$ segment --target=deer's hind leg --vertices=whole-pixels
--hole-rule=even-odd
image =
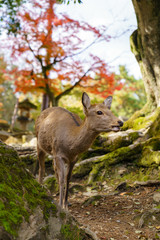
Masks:
[[[67,165],[67,169],[65,177],[65,190],[64,205],[65,209],[68,209],[68,199],[69,185],[70,180],[73,168],[75,163],[71,162],[71,163]]]
[[[43,180],[45,173],[45,152],[37,146],[38,159],[39,163],[39,180],[38,178],[40,184],[41,182],[42,184]]]
[[[63,209],[64,207],[64,195],[65,179],[65,162],[63,158],[59,156],[56,156],[54,160],[54,167],[56,176],[58,180],[59,188],[59,204]]]

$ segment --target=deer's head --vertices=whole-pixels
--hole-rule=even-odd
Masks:
[[[88,95],[84,92],[82,96],[82,101],[84,112],[86,116],[86,121],[88,121],[89,128],[97,132],[105,132],[114,131],[116,132],[120,130],[120,126],[121,128],[123,126],[123,122],[114,115],[110,110],[112,101],[112,97],[110,96],[105,99],[103,103],[99,104],[91,105],[90,99]]]

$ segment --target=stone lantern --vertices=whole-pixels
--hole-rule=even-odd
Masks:
[[[21,125],[21,129],[25,131],[27,128],[27,124],[33,120],[31,119],[30,118],[30,113],[31,109],[37,109],[37,106],[30,102],[28,98],[27,99],[23,100],[25,101],[19,102],[18,106],[19,112],[17,120],[20,124]]]

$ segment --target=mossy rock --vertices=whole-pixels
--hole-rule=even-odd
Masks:
[[[149,170],[153,168],[157,169],[160,165],[160,154],[159,147],[160,139],[158,138],[153,138],[145,142],[130,146],[121,148],[114,151],[103,156],[100,156],[94,164],[92,164],[92,169],[89,174],[88,179],[88,184],[93,184],[95,183],[93,182],[106,180],[108,177],[108,172],[111,168],[115,168],[120,164],[128,164],[132,166],[137,166],[137,168],[141,167],[145,167]]]
[[[16,237],[20,225],[24,219],[28,221],[30,215],[35,208],[40,205],[43,210],[44,215],[47,219],[48,215],[48,208],[50,208],[53,213],[56,213],[56,205],[51,202],[51,198],[47,196],[46,192],[34,179],[29,172],[25,170],[24,165],[19,159],[17,152],[12,148],[0,142],[0,192],[1,197],[0,202],[0,223],[4,228],[7,232]]]
[[[156,133],[160,134],[160,128],[158,124],[160,117],[160,108],[157,108],[155,111],[147,115],[147,111],[145,114],[143,111],[137,111],[129,120],[125,122],[122,128],[123,132],[124,131],[128,129],[132,129],[137,130],[150,128],[149,132],[152,133]]]
[[[90,159],[83,162],[83,160],[74,170],[74,176],[85,179],[86,183],[90,185],[94,185],[98,181],[102,182],[108,178],[108,173],[112,166],[116,168],[120,164],[128,164],[139,167],[154,168],[158,168],[160,165],[160,138],[159,136],[151,138],[147,140],[142,137],[139,141],[139,137],[140,131],[132,131],[125,136],[128,136],[128,142],[132,143],[131,145],[123,147],[117,147],[121,145],[121,141],[120,136],[114,139],[112,143],[110,144],[113,151],[108,153],[101,156],[94,157]],[[118,143],[113,146],[116,141]],[[124,143],[125,137],[122,142]],[[106,143],[106,148],[108,146]]]
[[[69,193],[72,194],[79,192],[84,192],[85,190],[85,186],[83,185],[77,184],[72,185],[69,189]]]
[[[89,204],[96,205],[96,203],[103,197],[100,195],[97,195],[90,197],[83,202],[83,205],[86,206],[91,205]]]
[[[149,137],[160,136],[160,114],[158,115],[157,113],[156,120],[155,118],[154,122],[150,127],[150,128],[148,132]]]
[[[89,240],[94,239],[89,236],[87,238],[87,236],[84,230],[77,227],[77,225],[65,224],[63,225],[62,225],[61,229],[61,233],[63,236],[64,237],[60,240],[84,240],[84,239]]]
[[[52,194],[58,192],[58,185],[56,177],[53,175],[46,177],[43,182],[44,184],[51,193]]]
[[[136,144],[138,145],[133,145],[125,147],[120,148],[115,150],[115,151],[109,153],[102,156],[97,157],[97,159],[93,162],[84,162],[84,164],[80,164],[77,168],[76,166],[74,170],[74,175],[76,178],[77,174],[78,173],[81,177],[83,176],[79,174],[82,173],[88,178],[87,182],[88,184],[92,184],[97,181],[103,181],[106,177],[108,170],[108,169],[110,166],[114,166],[120,163],[133,163],[134,161],[138,161],[141,155],[143,147],[143,144]]]
[[[110,172],[110,177],[111,177],[116,180],[125,181],[129,184],[133,185],[133,183],[138,181],[141,182],[145,182],[149,180],[159,180],[160,178],[159,169],[154,167],[153,166],[149,168],[145,167],[141,167],[136,164],[129,166],[127,166],[128,172],[127,172],[122,176],[114,176],[115,169],[114,171],[113,167],[112,170]]]
[[[74,167],[72,177],[73,179],[78,178],[82,179],[89,174],[92,169],[92,163],[86,163],[88,164],[84,164],[77,167],[76,166]]]
[[[140,137],[140,132],[131,130],[132,131],[124,132],[120,132],[117,134],[113,133],[109,135],[106,134],[96,140],[92,147],[94,147],[93,148],[84,153],[80,156],[81,161],[83,162],[82,158],[83,159],[88,159],[92,158],[96,156],[100,156],[99,157],[96,164],[91,162],[85,164],[79,165],[80,166],[74,168],[73,173],[73,177],[76,178],[82,178],[86,176],[90,173],[90,180],[88,180],[88,184],[95,177],[93,177],[100,169],[100,164],[97,165],[97,163],[101,162],[101,155],[107,159],[106,161],[109,162],[113,161],[114,163],[115,157],[120,160],[117,161],[123,161],[122,158],[126,158],[128,156],[126,155],[125,155],[124,151],[130,152],[131,148],[125,148],[132,144],[136,140]],[[102,162],[102,168],[104,167]],[[137,152],[136,155],[137,157]]]
[[[139,166],[147,167],[149,168],[155,166],[155,167],[159,167],[160,165],[160,138],[158,137],[154,137],[149,139],[143,143],[143,147],[141,156],[137,163],[138,163]]]
[[[109,151],[104,148],[104,143],[106,142],[107,138],[105,135],[104,137],[100,135],[100,136],[97,137],[94,141],[90,148],[86,152],[82,153],[79,155],[79,159],[80,161],[85,159],[101,155],[105,154]]]
[[[155,137],[148,139],[144,144],[144,148],[151,148],[153,152],[154,151],[160,151],[160,137]]]
[[[35,168],[36,164],[37,156],[33,155],[29,155],[25,156],[19,156],[21,161],[25,164],[26,168],[30,170],[30,172],[34,173]]]
[[[159,167],[160,163],[160,152],[156,151],[152,152],[152,150],[150,149],[145,149],[143,152],[143,154],[139,162],[139,165],[147,167],[151,167],[152,165],[156,166],[157,164]]]
[[[16,151],[2,142],[0,142],[0,204],[0,235],[1,239],[5,240],[29,240],[33,239],[50,240],[55,239],[60,240],[75,239],[79,240],[84,239],[82,240],[94,239],[91,237],[89,238],[85,231],[80,228],[78,223],[67,213],[63,214],[63,220],[61,217],[63,212],[53,201],[52,197],[47,194],[47,190],[38,183],[33,177],[30,172],[25,169],[25,166],[21,160],[20,160]],[[73,233],[72,233],[71,229],[74,229]]]
[[[129,130],[125,132],[123,132],[108,134],[106,141],[103,141],[103,147],[106,151],[107,152],[111,152],[117,149],[124,147],[126,147],[130,145],[141,136],[141,133],[139,131]]]

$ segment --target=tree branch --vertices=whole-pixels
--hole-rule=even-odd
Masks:
[[[91,69],[90,67],[83,75],[74,85],[67,89],[63,92],[59,94],[56,98],[56,101],[58,101],[61,97],[66,95],[70,93],[72,89],[78,85],[83,79]]]
[[[56,62],[61,62],[68,58],[76,56],[82,53],[88,49],[97,42],[104,41],[105,39],[106,38],[102,39],[102,38],[107,30],[107,29],[102,33],[100,38],[98,37],[95,39],[88,45],[83,49],[80,51],[76,53],[68,55],[58,60],[56,60]],[[51,64],[55,64],[55,61],[54,62]]]

